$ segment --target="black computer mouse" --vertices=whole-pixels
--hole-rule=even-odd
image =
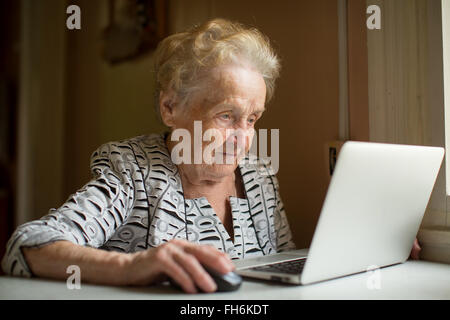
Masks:
[[[226,274],[222,274],[210,268],[203,265],[203,267],[208,273],[215,282],[217,286],[216,292],[228,292],[237,290],[241,287],[242,280],[241,276],[234,272],[230,272]],[[169,280],[172,285],[177,288],[181,290],[181,287],[174,280],[170,278]],[[203,291],[197,287],[197,291],[201,292]]]

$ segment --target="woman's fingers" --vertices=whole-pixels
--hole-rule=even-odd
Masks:
[[[179,265],[183,266],[184,270],[190,275],[195,284],[201,289],[205,292],[212,292],[216,291],[217,287],[214,281],[211,277],[205,270],[194,255],[188,253],[182,250],[180,250],[174,254],[174,259]]]
[[[202,245],[194,244],[184,240],[172,240],[167,243],[157,248],[156,249],[152,259],[155,264],[159,266],[158,271],[170,277],[181,286],[184,291],[192,293],[197,292],[197,287],[206,292],[213,292],[217,290],[217,285],[202,265],[209,267],[219,272],[225,274],[235,269],[234,265],[228,255],[224,253],[212,246],[208,245]]]
[[[175,246],[171,246],[168,244],[161,248],[159,248],[155,255],[155,263],[159,265],[161,272],[165,274],[171,278],[177,283],[181,286],[184,291],[190,293],[196,293],[197,291],[195,284],[188,272],[185,271],[177,262],[174,258],[177,250],[181,250]]]
[[[235,267],[228,255],[220,251],[213,246],[205,245],[199,245],[188,243],[184,245],[184,250],[189,253],[196,257],[200,262],[200,263],[212,268],[223,274],[233,271]]]
[[[421,248],[418,242],[417,237],[414,242],[413,247],[411,253],[411,258],[417,260],[420,258],[419,255]]]

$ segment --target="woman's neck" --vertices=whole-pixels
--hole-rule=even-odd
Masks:
[[[190,171],[187,167],[179,166],[180,175],[182,182],[185,195],[188,198],[209,197],[207,196],[217,195],[218,193],[223,194],[230,196],[237,196],[236,183],[236,173],[229,175],[221,177],[205,177],[198,174],[198,171],[194,170]]]

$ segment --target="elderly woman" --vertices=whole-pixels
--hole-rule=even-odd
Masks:
[[[70,265],[80,266],[82,282],[117,285],[144,285],[158,282],[170,277],[187,292],[196,292],[196,287],[210,293],[217,288],[203,266],[225,273],[234,269],[232,260],[264,255],[295,248],[278,190],[276,178],[266,164],[244,161],[249,148],[254,125],[264,112],[266,102],[272,97],[279,72],[279,62],[268,41],[258,30],[220,19],[216,19],[184,32],[175,34],[162,41],[156,51],[157,109],[162,121],[170,129],[168,133],[143,136],[103,145],[93,153],[91,160],[93,179],[69,198],[61,207],[38,220],[21,225],[11,237],[1,266],[7,274],[67,279],[66,269]],[[194,121],[201,121],[203,132],[212,129],[219,135],[223,148],[216,148],[212,154],[217,159],[233,161],[186,161],[175,164],[173,156],[177,143],[172,135],[182,129],[194,136]],[[184,159],[190,152],[185,148],[181,155]],[[201,152],[192,148],[194,156]],[[231,144],[243,147],[227,148]]]

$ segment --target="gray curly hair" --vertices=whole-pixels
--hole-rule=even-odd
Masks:
[[[244,61],[251,64],[262,76],[266,85],[266,102],[270,101],[274,93],[276,80],[279,76],[280,68],[280,61],[270,44],[269,39],[254,27],[247,27],[239,23],[223,19],[215,19],[193,27],[184,32],[173,34],[160,42],[155,53],[156,90],[155,94],[157,115],[160,116],[159,103],[160,91],[174,91],[177,101],[186,102],[190,93],[199,88],[199,79],[204,72],[227,63],[240,63]]]

